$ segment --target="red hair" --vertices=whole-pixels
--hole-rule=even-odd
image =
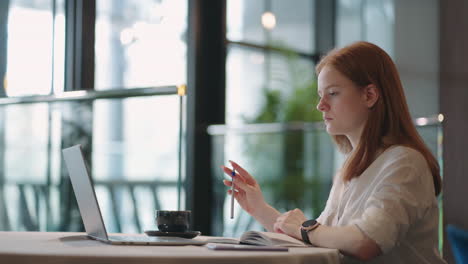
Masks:
[[[409,112],[400,78],[394,63],[388,54],[376,45],[366,42],[357,42],[343,48],[333,50],[324,57],[315,68],[318,75],[325,66],[331,66],[360,87],[365,87],[371,84],[375,85],[379,92],[379,98],[372,108],[360,138],[360,142],[354,151],[346,135],[331,135],[341,152],[349,155],[342,169],[343,180],[348,181],[360,175],[367,169],[377,156],[379,149],[385,149],[393,145],[403,145],[414,149],[420,152],[426,160],[432,174],[436,197],[441,192],[441,181],[439,164],[422,139],[414,126]]]

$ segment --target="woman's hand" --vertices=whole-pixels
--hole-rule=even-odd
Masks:
[[[238,202],[243,209],[251,215],[255,216],[257,212],[257,209],[267,206],[265,201],[260,187],[254,178],[244,169],[236,163],[230,160],[231,165],[232,165],[236,172],[236,176],[233,177],[235,191],[234,193],[234,197]],[[226,174],[232,177],[232,170],[222,165],[222,168]],[[226,180],[222,180],[225,185],[230,187],[232,185],[232,181]],[[233,195],[231,190],[228,190],[228,194]]]
[[[286,234],[297,239],[302,240],[301,233],[300,229],[303,222],[307,220],[305,216],[301,210],[296,208],[296,209],[287,212],[279,216],[276,220],[273,227],[275,232],[282,233]]]
[[[227,194],[234,195],[234,197],[245,211],[255,218],[264,228],[273,233],[273,225],[280,214],[277,210],[270,206],[265,200],[259,185],[255,179],[244,169],[236,163],[230,160],[230,162],[236,172],[235,176],[232,178],[234,183],[234,194],[230,189]],[[232,176],[232,170],[222,165],[222,168],[227,175]],[[232,181],[223,180],[224,184],[229,187],[232,185]]]

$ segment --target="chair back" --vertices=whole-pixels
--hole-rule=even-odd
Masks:
[[[447,229],[447,234],[452,250],[452,252],[455,258],[456,263],[459,264],[464,264],[468,263],[468,231],[464,230],[461,229],[452,225],[448,225],[446,231]]]

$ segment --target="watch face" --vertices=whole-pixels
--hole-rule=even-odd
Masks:
[[[315,219],[312,219],[308,220],[304,222],[303,222],[302,226],[305,227],[307,227],[315,225],[317,222]]]

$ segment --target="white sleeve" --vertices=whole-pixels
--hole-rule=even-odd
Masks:
[[[333,224],[331,223],[335,214],[336,204],[338,197],[337,198],[338,193],[337,189],[339,184],[339,179],[335,178],[334,182],[331,189],[324,209],[316,220],[321,224],[324,225],[329,225]]]
[[[425,159],[421,161],[422,155],[416,159],[405,157],[397,159],[380,171],[382,180],[378,182],[374,192],[370,196],[365,204],[365,209],[362,217],[350,223],[355,224],[362,232],[377,243],[384,254],[389,251],[408,233],[408,228],[424,215],[424,211],[429,207],[431,196],[434,196],[433,186],[431,194],[432,178]]]

